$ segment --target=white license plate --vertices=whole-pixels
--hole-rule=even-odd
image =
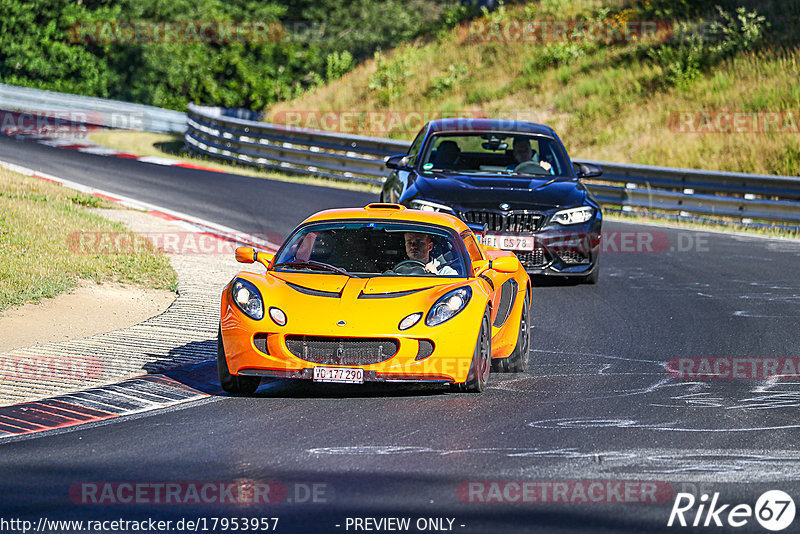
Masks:
[[[314,367],[313,372],[313,381],[320,382],[350,383],[357,384],[361,384],[364,382],[363,373],[363,369],[357,368],[323,367]]]
[[[525,235],[500,233],[490,234],[487,233],[484,237],[483,242],[484,244],[506,250],[515,250],[530,251],[534,250],[534,236],[529,234]]]

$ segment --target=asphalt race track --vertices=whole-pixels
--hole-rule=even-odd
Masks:
[[[719,494],[719,503],[753,505],[765,490],[784,490],[800,502],[800,379],[742,378],[707,380],[677,378],[664,368],[672,358],[783,358],[800,356],[800,243],[608,222],[603,236],[616,245],[645,237],[655,248],[604,254],[599,285],[541,284],[534,289],[532,350],[527,374],[490,376],[488,391],[481,395],[456,394],[434,387],[326,387],[265,380],[255,398],[218,396],[174,409],[0,443],[0,514],[3,518],[96,520],[158,518],[167,520],[242,517],[278,517],[277,532],[357,532],[355,518],[411,518],[408,531],[501,532],[645,532],[692,531],[667,524],[677,492]],[[322,208],[367,204],[375,195],[156,165],[73,152],[0,137],[0,158],[98,188],[194,215],[244,231],[285,233],[306,216]],[[158,504],[139,502],[98,505],[81,493],[86,484],[229,483],[240,481],[269,484],[270,504]],[[742,528],[697,527],[702,532],[766,532],[753,516]],[[523,482],[540,483],[524,500],[518,490]],[[595,484],[596,503],[577,490]],[[697,505],[685,517],[693,522]]]

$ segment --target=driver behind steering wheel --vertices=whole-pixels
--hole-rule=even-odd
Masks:
[[[431,259],[430,254],[433,248],[433,241],[430,235],[425,233],[407,232],[404,234],[406,253],[409,259],[400,263],[413,262],[418,262],[419,265],[414,264],[408,272],[421,271],[444,276],[457,276],[457,271],[451,267],[444,264],[444,259],[441,257]]]
[[[552,174],[552,166],[549,162],[540,160],[537,153],[531,148],[530,140],[526,137],[516,136],[513,142],[513,156],[516,163],[509,166],[508,170],[519,173],[542,173],[536,169],[536,166]]]

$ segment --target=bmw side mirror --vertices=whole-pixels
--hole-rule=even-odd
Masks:
[[[580,178],[590,178],[602,176],[603,172],[599,166],[593,164],[585,163],[578,163],[574,163],[574,168],[576,176]]]
[[[389,157],[385,163],[385,165],[387,168],[399,170],[410,170],[409,162],[410,156],[406,154],[402,154]]]

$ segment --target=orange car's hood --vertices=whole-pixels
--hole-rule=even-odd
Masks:
[[[383,277],[375,277],[368,280],[363,290],[363,294],[381,294],[402,293],[423,290],[438,286],[451,284],[460,280],[459,278],[439,277],[400,277],[387,276]]]
[[[304,289],[329,293],[343,293],[346,286],[359,287],[359,294],[372,295],[407,294],[439,286],[452,284],[461,280],[457,278],[441,277],[412,277],[390,276],[366,278],[349,278],[343,275],[308,273],[298,273],[276,272],[272,271],[267,274],[275,277],[300,291]]]
[[[269,271],[266,276],[272,276],[292,286],[329,293],[341,293],[349,278],[343,275],[329,274],[322,275],[314,273],[297,273]]]

